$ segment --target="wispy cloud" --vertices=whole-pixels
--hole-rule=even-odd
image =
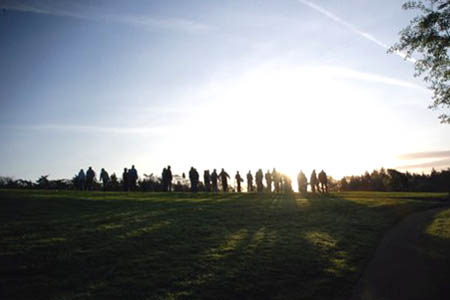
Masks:
[[[446,158],[446,159],[435,160],[433,161],[415,164],[399,166],[395,168],[401,170],[421,169],[431,168],[440,169],[450,168],[450,158]]]
[[[166,134],[178,128],[167,126],[143,127],[117,127],[95,126],[78,125],[56,124],[44,124],[42,125],[35,125],[24,128],[26,129],[48,131],[78,132],[81,133],[97,133],[114,134],[153,135],[161,135]]]
[[[446,158],[450,158],[450,150],[446,151],[438,151],[420,152],[404,154],[397,156],[397,159],[404,160],[423,159],[437,158],[441,158],[445,157]]]
[[[390,77],[371,73],[363,72],[347,68],[331,67],[325,66],[327,67],[323,67],[317,68],[321,73],[334,76],[360,80],[385,84],[404,87],[426,90],[424,87],[414,84],[410,82]]]
[[[399,160],[409,161],[411,163],[404,165],[399,166],[395,168],[402,170],[415,169],[425,169],[430,168],[441,169],[450,167],[450,150],[444,151],[438,151],[420,152],[403,154],[396,157]]]
[[[79,2],[46,0],[48,1],[28,1],[6,0],[0,3],[0,8],[9,10],[40,14],[73,18],[112,23],[118,23],[141,27],[148,30],[167,30],[191,33],[199,33],[206,32],[212,29],[212,26],[192,20],[180,18],[160,18],[147,15],[133,15],[125,13],[117,14],[104,13],[101,9],[85,5],[80,5]]]
[[[375,37],[371,34],[361,30],[356,26],[344,20],[333,13],[329,11],[318,5],[306,0],[296,0],[299,2],[315,10],[330,19],[336,22],[345,27],[351,31],[365,39],[370,41],[375,44],[387,50],[390,47]],[[406,54],[396,51],[395,54],[413,63],[417,61],[413,58],[406,58]]]

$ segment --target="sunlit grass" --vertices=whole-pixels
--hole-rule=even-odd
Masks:
[[[379,193],[341,193],[321,196],[237,194],[141,193],[118,193],[51,191],[0,191],[0,279],[4,284],[0,295],[1,299],[178,299],[184,298],[207,299],[346,299],[385,231],[408,214],[442,204],[441,199],[446,195],[432,194]],[[438,228],[444,228],[446,223],[438,222]],[[432,232],[446,232],[434,228]]]
[[[436,215],[432,223],[430,224],[426,230],[426,233],[432,236],[434,236],[443,239],[450,239],[450,209],[448,209],[443,211]]]

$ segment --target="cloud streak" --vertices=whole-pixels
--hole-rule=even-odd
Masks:
[[[402,165],[395,168],[403,170],[414,169],[425,169],[430,168],[441,169],[445,169],[450,167],[450,149],[445,151],[438,151],[420,152],[403,154],[396,157],[399,160],[412,161],[412,163],[407,165]]]
[[[441,158],[445,157],[446,158],[450,158],[450,150],[446,151],[437,151],[421,152],[404,154],[397,156],[397,159],[404,160],[422,159],[437,158]]]
[[[404,170],[413,169],[433,168],[438,169],[445,169],[450,167],[450,158],[445,158],[447,159],[433,160],[435,161],[421,163],[408,165],[400,166],[396,167],[396,169]]]
[[[412,83],[407,81],[397,79],[390,77],[371,73],[363,72],[351,69],[335,67],[331,67],[325,66],[317,69],[324,74],[330,75],[338,77],[343,77],[353,79],[361,80],[371,82],[379,83],[396,86],[411,88],[420,89],[426,91],[426,89],[421,86]]]
[[[387,50],[390,47],[369,33],[363,31],[354,25],[342,19],[336,15],[320,6],[309,1],[305,0],[297,0],[298,2],[311,8],[337,23],[338,23],[361,37]],[[394,53],[410,62],[414,63],[417,61],[413,58],[407,58],[405,54],[401,52],[397,51]]]
[[[164,30],[185,32],[193,34],[207,32],[213,28],[206,24],[191,20],[179,18],[158,18],[146,15],[114,14],[109,14],[102,12],[98,9],[92,7],[76,5],[72,2],[60,1],[48,1],[44,2],[40,1],[16,1],[6,0],[0,4],[0,8],[8,10],[24,12],[47,15],[73,18],[111,23],[118,23],[127,25],[136,26],[149,30]]]
[[[42,125],[35,125],[25,128],[26,129],[48,131],[57,131],[85,133],[94,133],[117,134],[129,134],[154,135],[162,135],[177,129],[178,128],[167,126],[143,127],[114,127],[92,126],[78,125],[56,124],[46,124]]]

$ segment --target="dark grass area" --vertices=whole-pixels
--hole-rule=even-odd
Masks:
[[[369,260],[384,232],[406,215],[443,204],[444,194],[365,193],[361,192],[332,194],[328,196],[233,194],[222,195],[204,194],[186,194],[29,191],[0,191],[0,299],[337,299],[348,298],[365,265]]]

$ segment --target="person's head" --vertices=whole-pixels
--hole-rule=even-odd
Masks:
[[[127,168],[124,168],[125,173],[127,170]]]
[[[239,174],[239,171],[237,171],[237,174]]]
[[[167,168],[169,171],[171,168],[170,164]]]
[[[213,172],[216,172],[216,169],[214,169]]]
[[[136,166],[132,165],[132,169],[136,168],[134,167]]]
[[[102,168],[101,171],[104,171],[104,168]]]
[[[88,169],[92,169],[92,167],[90,165]]]

